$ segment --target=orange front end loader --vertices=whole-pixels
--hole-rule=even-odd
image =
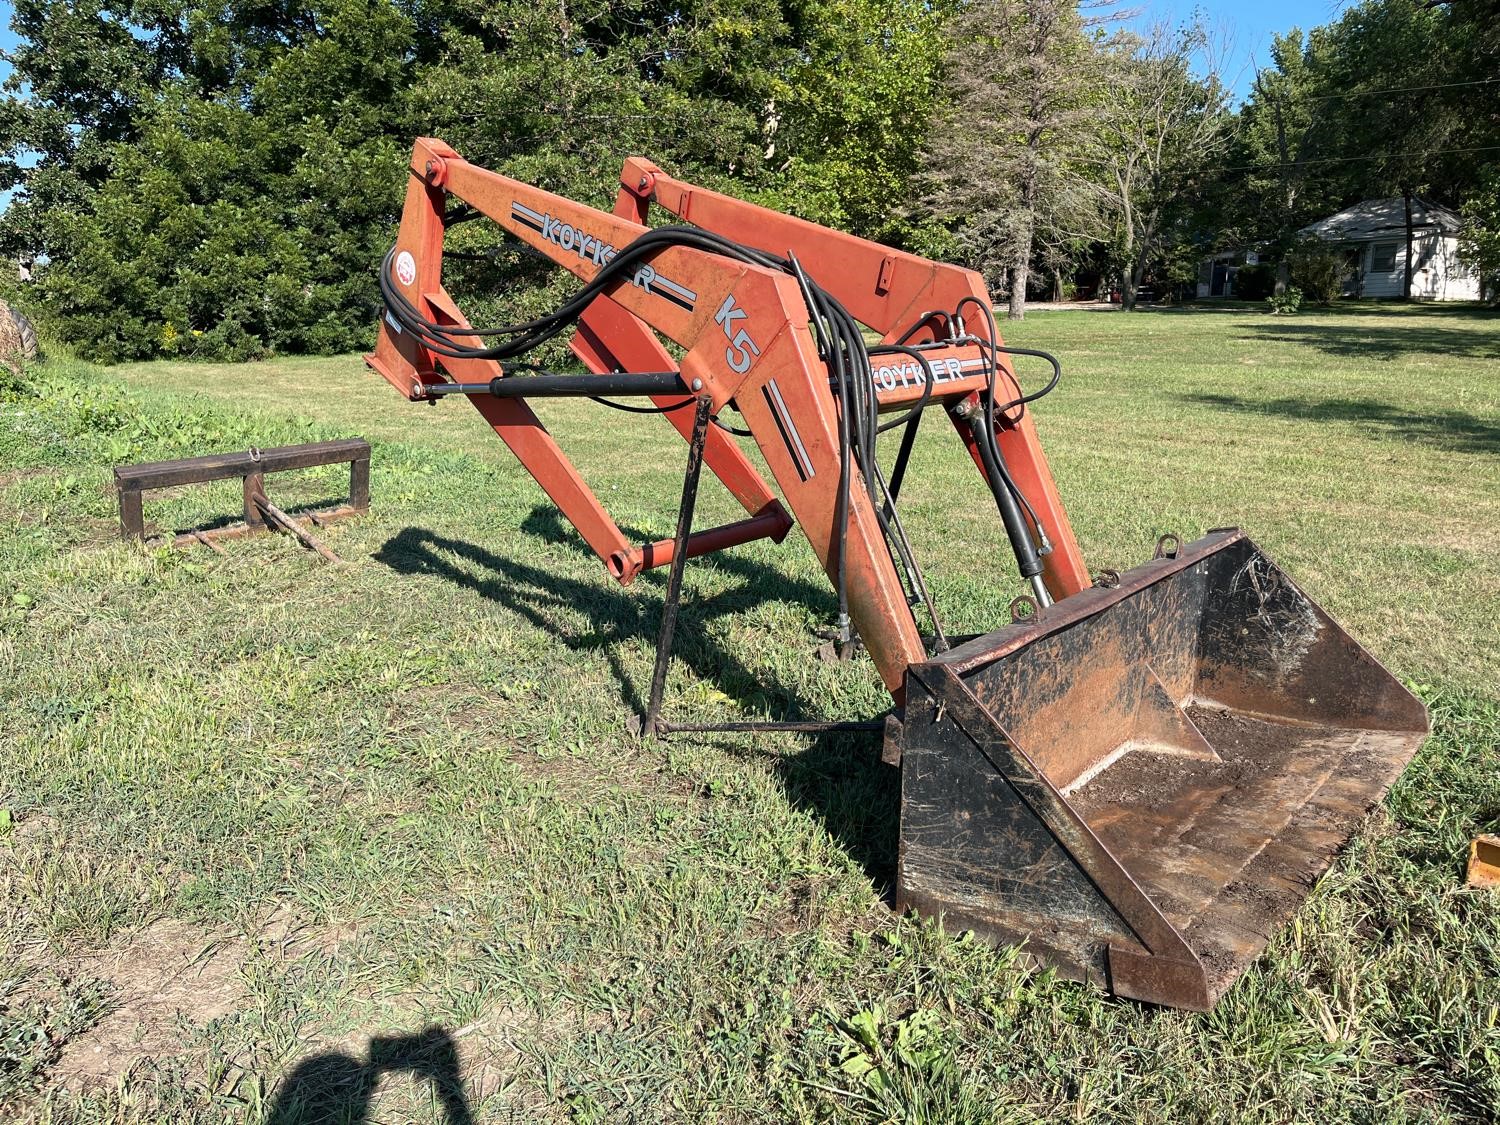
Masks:
[[[386,311],[370,365],[413,402],[462,395],[479,411],[623,585],[649,567],[670,566],[655,668],[642,733],[710,730],[884,730],[884,757],[902,770],[898,902],[1002,942],[1022,942],[1039,959],[1133,999],[1207,1010],[1289,917],[1356,825],[1413,756],[1428,729],[1424,708],[1240,531],[1223,528],[1187,545],[1165,536],[1152,560],[1124,574],[1088,575],[1027,408],[1054,385],[1023,395],[979,276],[678,182],[644,159],[627,160],[612,215],[470,165],[441,140],[416,142],[400,233],[380,272]],[[799,524],[839,595],[838,638],[862,643],[896,703],[883,722],[671,724],[662,717],[662,698],[686,559],[787,532]],[[946,414],[989,489],[1029,592],[1012,605],[1014,621],[978,638],[947,637],[896,505],[915,433],[926,411]],[[527,405],[528,398],[580,395],[663,415],[690,445],[675,536],[650,544],[630,543]],[[445,228],[480,216],[580,278],[579,293],[555,313],[521,325],[473,328],[441,284]],[[745,509],[745,519],[709,530],[691,525],[701,466],[708,465]],[[517,359],[566,330],[587,374],[545,373]],[[888,479],[874,457],[882,432],[901,441]],[[766,483],[736,441],[753,439],[776,483]],[[653,203],[679,221],[646,226]],[[662,339],[684,350],[677,363]]]

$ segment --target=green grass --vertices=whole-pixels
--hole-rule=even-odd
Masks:
[[[1038,423],[1090,566],[1124,569],[1146,557],[1157,534],[1241,524],[1325,607],[1429,702],[1436,734],[1289,928],[1210,1016],[1150,1010],[1021,967],[1014,954],[888,911],[896,787],[867,740],[757,736],[637,743],[622,732],[648,680],[664,576],[615,587],[504,449],[464,405],[406,406],[354,357],[231,366],[152,364],[100,370],[58,361],[0,401],[0,1108],[0,1116],[68,1122],[265,1120],[293,1069],[305,1102],[282,1098],[279,1122],[347,1114],[380,1071],[377,1120],[442,1121],[458,1089],[477,1120],[1038,1120],[1459,1121],[1500,1114],[1500,899],[1461,886],[1467,839],[1500,823],[1500,318],[1481,312],[1361,306],[1283,319],[1251,312],[1037,313],[1007,335],[1062,356],[1066,382],[1037,408]],[[863,718],[885,705],[871,668],[811,658],[834,600],[806,545],[794,537],[691,564],[668,705],[675,715]],[[110,464],[353,434],[374,442],[373,513],[326,532],[345,563],[331,568],[277,536],[232,543],[225,557],[117,544]],[[233,1010],[173,1034],[183,1057],[139,1062],[118,1082],[79,1092],[56,1078],[126,995],[107,956],[162,919],[183,919],[235,964]],[[909,529],[955,631],[993,628],[1016,592],[997,519],[950,434],[930,425],[903,495]],[[585,404],[547,404],[544,416],[621,523],[641,538],[671,534],[684,447],[658,419],[626,420]],[[234,516],[235,487],[186,489],[147,504],[147,519],[174,529]],[[284,507],[338,497],[341,471],[271,479]],[[733,517],[731,501],[705,487],[702,520]]]

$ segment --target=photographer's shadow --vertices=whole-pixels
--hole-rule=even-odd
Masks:
[[[436,1100],[443,1108],[445,1125],[472,1125],[474,1120],[464,1090],[456,1045],[446,1029],[432,1027],[411,1035],[372,1037],[366,1057],[362,1060],[341,1052],[327,1052],[304,1059],[284,1080],[266,1120],[267,1125],[364,1125],[370,1121],[372,1102],[382,1076],[391,1073],[409,1073],[429,1084]]]

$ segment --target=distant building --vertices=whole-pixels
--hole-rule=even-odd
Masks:
[[[1403,198],[1364,201],[1299,230],[1299,236],[1321,239],[1344,252],[1348,269],[1344,290],[1346,295],[1369,297],[1402,297],[1406,259],[1406,218]],[[1457,259],[1457,236],[1460,226],[1459,216],[1450,209],[1415,196],[1412,200],[1414,266],[1410,296],[1429,300],[1477,300],[1480,296],[1478,279],[1474,271]]]
[[[1236,290],[1236,280],[1241,267],[1258,265],[1260,261],[1258,250],[1252,247],[1220,252],[1200,260],[1195,296],[1199,299],[1233,298],[1240,295]]]

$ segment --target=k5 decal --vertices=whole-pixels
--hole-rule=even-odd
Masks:
[[[748,327],[734,328],[737,320],[748,320],[748,314],[735,303],[734,295],[727,295],[714,317],[715,322],[721,326],[730,345],[725,350],[726,360],[732,371],[741,374],[747,372],[755,358],[761,354],[760,348],[749,335]]]

